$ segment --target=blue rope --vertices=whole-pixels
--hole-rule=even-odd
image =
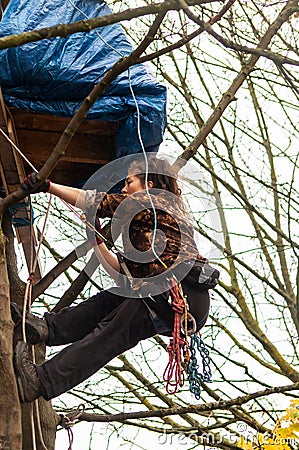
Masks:
[[[190,360],[187,369],[189,385],[190,390],[197,400],[199,400],[201,396],[201,383],[206,382],[212,382],[212,377],[210,363],[211,361],[209,351],[200,335],[197,333],[191,336],[190,345]],[[198,351],[201,357],[202,361],[202,373],[200,373],[199,368],[198,362],[196,356],[196,350]]]

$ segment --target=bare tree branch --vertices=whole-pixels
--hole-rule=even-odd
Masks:
[[[189,405],[185,407],[180,407],[160,409],[152,411],[142,411],[129,413],[109,414],[100,415],[98,414],[83,413],[79,419],[89,422],[113,422],[111,421],[124,422],[127,420],[155,417],[160,417],[193,413],[199,413],[227,409],[233,406],[243,405],[250,401],[258,398],[272,395],[272,394],[288,392],[299,389],[299,382],[290,385],[274,387],[228,400],[220,400],[216,402],[212,402],[199,405]]]
[[[243,45],[238,44],[225,38],[215,31],[210,24],[208,24],[201,20],[190,11],[189,9],[185,8],[184,10],[186,14],[190,19],[201,27],[205,31],[213,37],[225,47],[229,49],[235,50],[244,54],[250,54],[255,55],[259,57],[264,57],[269,59],[280,65],[286,64],[290,64],[295,66],[299,66],[299,61],[278,54],[260,47],[253,48]],[[293,6],[290,10],[290,16],[299,11],[298,4],[297,6]]]
[[[38,297],[66,270],[80,257],[86,255],[90,248],[90,245],[88,241],[86,241],[70,253],[63,259],[49,272],[37,283],[33,286],[32,291],[32,301]]]
[[[91,276],[99,265],[99,262],[96,254],[93,252],[86,266],[80,273],[77,278],[73,281],[71,285],[63,295],[59,301],[52,310],[52,312],[59,312],[63,308],[69,306],[73,303],[89,281]]]
[[[205,31],[204,27],[199,28],[199,29],[179,40],[175,43],[167,46],[151,54],[145,55],[139,59],[140,63],[146,62],[158,58],[163,55],[171,52],[185,45],[189,42],[197,37]],[[211,25],[216,23],[223,18],[226,13],[232,6],[236,0],[229,0],[221,9],[220,11],[211,18],[207,25]]]
[[[27,43],[55,37],[65,37],[71,34],[85,32],[89,32],[93,29],[103,27],[127,20],[140,17],[146,15],[159,14],[163,11],[177,10],[181,9],[181,7],[177,0],[165,0],[165,1],[141,7],[99,17],[93,19],[83,20],[69,24],[64,24],[26,32],[20,34],[8,36],[0,38],[0,50],[2,49],[19,46]],[[208,3],[218,2],[220,0],[190,0],[187,4],[194,5],[202,5]]]
[[[260,56],[258,55],[252,55],[248,63],[242,67],[242,69],[232,83],[229,89],[223,94],[222,98],[213,112],[201,129],[199,133],[180,156],[180,160],[187,160],[193,157],[196,153],[199,147],[203,143],[210,132],[219,120],[230,103],[235,100],[235,94],[242,85],[247,77],[253,70]],[[290,0],[281,11],[275,21],[271,24],[259,43],[257,47],[262,50],[265,50],[280,27],[285,23],[298,7],[298,0]],[[180,165],[179,160],[175,164]]]

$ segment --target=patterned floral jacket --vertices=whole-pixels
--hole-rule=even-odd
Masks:
[[[180,198],[169,192],[160,190],[155,195],[155,189],[151,189],[151,199],[145,191],[139,191],[131,195],[123,194],[108,194],[94,191],[86,191],[86,206],[90,218],[90,211],[93,210],[93,214],[101,218],[112,218],[112,235],[114,241],[121,233],[123,244],[123,258],[131,274],[135,279],[152,277],[165,271],[165,266],[172,268],[183,262],[189,262],[197,259],[206,260],[199,253],[194,238],[194,229],[190,218]],[[154,236],[154,253],[151,243]],[[153,210],[151,201],[155,205]],[[156,236],[153,235],[156,228]]]

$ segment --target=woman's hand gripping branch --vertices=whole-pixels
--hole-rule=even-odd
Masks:
[[[86,193],[84,190],[54,183],[47,179],[43,181],[38,180],[36,171],[27,176],[21,184],[21,188],[31,194],[37,193],[46,192],[50,193],[58,197],[66,202],[83,210],[85,209],[85,205]]]

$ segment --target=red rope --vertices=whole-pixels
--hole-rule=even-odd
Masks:
[[[182,365],[183,354],[187,352],[183,351],[188,347],[187,341],[181,337],[181,316],[186,313],[186,302],[177,284],[174,281],[170,291],[172,298],[172,307],[174,311],[174,329],[167,349],[169,356],[169,360],[164,372],[163,378],[166,383],[166,389],[167,393],[172,394],[176,393],[179,387],[182,387],[184,383],[184,375]]]

